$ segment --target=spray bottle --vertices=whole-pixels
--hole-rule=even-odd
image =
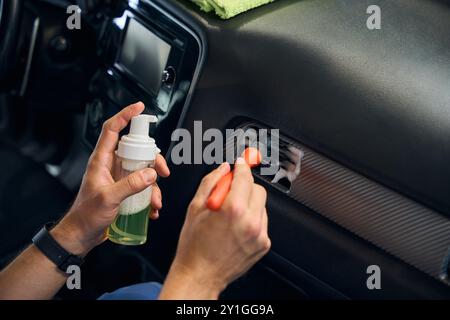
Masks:
[[[149,127],[151,123],[156,123],[158,120],[156,116],[144,115],[134,117],[131,121],[131,125],[129,135],[123,136],[119,144],[116,154],[117,156],[114,173],[114,179],[117,181],[125,177],[135,171],[154,167],[156,158],[160,151],[157,147],[154,139],[149,136]],[[129,197],[120,204],[118,215],[113,223],[108,229],[108,236],[109,240],[115,243],[125,245],[140,245],[146,243],[150,207],[152,188],[151,186],[143,191]]]

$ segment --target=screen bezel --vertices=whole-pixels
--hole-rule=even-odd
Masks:
[[[127,67],[123,65],[120,61],[124,47],[124,45],[130,23],[133,20],[138,23],[142,26],[147,30],[152,33],[158,38],[166,43],[170,46],[170,51],[167,60],[166,65],[164,68],[165,70],[168,66],[172,55],[174,50],[173,41],[167,37],[164,36],[154,28],[151,27],[133,14],[127,10],[126,15],[126,22],[121,35],[119,50],[117,51],[114,63],[114,68],[127,77],[136,85],[142,90],[149,95],[156,99],[163,88],[162,84],[156,92],[151,91],[150,89],[145,87],[145,86]]]

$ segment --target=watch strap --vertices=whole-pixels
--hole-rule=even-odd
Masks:
[[[84,262],[83,258],[74,255],[64,249],[52,236],[49,232],[54,225],[54,223],[47,223],[32,239],[32,241],[35,246],[63,272],[66,273],[69,266],[73,265],[80,266]]]

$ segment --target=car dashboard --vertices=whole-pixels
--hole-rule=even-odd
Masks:
[[[146,112],[158,116],[158,124],[152,130],[152,134],[157,136],[161,148],[165,154],[169,148],[171,134],[181,122],[199,75],[205,56],[206,45],[201,38],[200,34],[160,6],[148,1],[122,1],[116,8],[114,16],[105,18],[98,36],[98,45],[97,52],[104,66],[98,70],[89,85],[89,91],[93,99],[88,103],[86,113],[85,140],[91,148],[95,145],[104,121],[125,106],[141,100],[146,106]]]

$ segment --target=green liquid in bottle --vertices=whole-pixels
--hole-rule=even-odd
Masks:
[[[123,215],[119,214],[112,225],[108,229],[108,236],[109,240],[115,243],[125,245],[140,245],[145,243],[147,239],[147,232],[149,216],[150,206],[149,206],[144,209],[136,213],[127,215]]]

